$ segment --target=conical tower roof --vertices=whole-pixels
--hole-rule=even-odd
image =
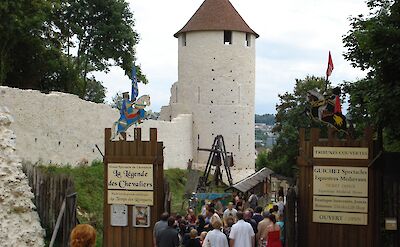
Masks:
[[[173,37],[177,37],[181,33],[193,31],[214,31],[225,30],[245,32],[254,34],[258,39],[259,35],[251,29],[236,10],[229,0],[205,0],[199,8],[182,29],[175,33]]]

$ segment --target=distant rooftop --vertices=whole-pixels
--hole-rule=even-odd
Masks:
[[[229,0],[205,0],[199,8],[182,29],[175,33],[173,37],[178,37],[178,34],[193,31],[217,31],[224,30],[237,31],[249,33],[254,34],[258,39],[259,35],[251,29],[236,10]]]

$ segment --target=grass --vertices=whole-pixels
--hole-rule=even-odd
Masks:
[[[69,175],[73,178],[77,194],[78,216],[80,223],[88,223],[94,226],[97,231],[97,237],[96,246],[98,247],[102,246],[103,230],[103,189],[104,169],[102,161],[94,161],[91,166],[77,166],[79,167],[47,165],[41,168],[50,173],[57,174],[65,174]],[[185,210],[182,210],[182,202],[184,202],[185,185],[187,180],[188,172],[187,170],[175,169],[164,170],[164,175],[168,182],[172,193],[171,211],[177,213],[183,214]],[[217,192],[222,192],[224,188],[215,188]],[[51,235],[46,237],[51,238]]]
[[[50,173],[57,174],[65,174],[69,175],[73,178],[77,194],[78,216],[80,223],[88,223],[94,226],[97,231],[96,246],[102,246],[103,216],[103,163],[100,161],[94,161],[91,166],[80,166],[76,167],[64,166],[63,167],[51,165],[52,166],[42,166],[43,169]]]
[[[172,191],[171,211],[174,212],[182,214],[184,210],[182,210],[182,203],[184,199],[185,187],[185,186],[187,179],[187,174],[188,174],[187,170],[175,169],[169,169],[164,171],[164,175],[169,184],[170,188],[171,193]]]

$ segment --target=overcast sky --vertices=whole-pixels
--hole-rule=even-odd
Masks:
[[[362,13],[366,14],[368,10],[364,0],[230,0],[250,27],[260,35],[256,43],[256,113],[275,113],[275,107],[278,102],[278,94],[293,90],[296,77],[300,79],[308,75],[324,76],[327,65],[328,50],[331,51],[335,68],[330,79],[334,85],[346,80],[355,80],[364,76],[364,72],[350,66],[349,62],[345,61],[342,55],[345,50],[342,43],[342,37],[349,29],[349,16],[355,16]],[[158,112],[161,106],[168,104],[170,95],[170,87],[177,79],[177,54],[178,42],[172,35],[184,26],[204,0],[128,0],[136,21],[135,29],[140,35],[141,39],[137,49],[137,58],[150,83],[147,85],[139,84],[139,95],[150,94],[152,103],[151,109]],[[130,82],[121,69],[113,67],[109,73],[95,73],[96,78],[104,82],[107,89],[107,101],[118,91],[130,91]]]

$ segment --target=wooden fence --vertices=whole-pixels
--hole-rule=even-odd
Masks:
[[[293,247],[297,246],[296,244],[297,240],[296,231],[296,210],[297,196],[294,188],[291,186],[288,190],[286,198],[285,219],[285,247]]]
[[[73,179],[65,174],[51,174],[44,169],[30,164],[25,164],[23,169],[28,178],[30,185],[35,196],[34,203],[36,205],[42,226],[46,231],[47,236],[51,236],[55,227],[58,216],[64,199],[66,199],[66,209],[62,221],[61,227],[58,231],[57,243],[62,244],[59,246],[67,247],[71,230],[77,224],[76,211],[76,196],[67,196],[75,193]]]
[[[115,141],[110,141],[111,135],[111,128],[105,129],[105,141],[104,172],[105,176],[104,183],[104,235],[103,246],[108,247],[153,247],[153,227],[160,215],[164,212],[164,208],[167,203],[165,199],[163,160],[163,143],[157,141],[157,129],[150,129],[150,141],[142,141],[140,128],[134,128],[134,141],[126,141],[126,135],[123,136],[125,140]],[[108,186],[107,181],[108,167],[110,163],[127,164],[153,164],[153,185],[154,206],[150,206],[150,227],[133,227],[133,211],[132,204],[128,204],[128,226],[111,226],[111,219],[110,204],[108,204]]]
[[[382,204],[383,210],[383,214],[381,222],[381,229],[384,229],[382,235],[382,246],[389,247],[395,247],[400,246],[400,224],[399,226],[400,218],[400,168],[399,163],[400,157],[400,153],[384,153],[385,166],[383,180],[383,192],[382,190],[383,197]],[[389,230],[385,229],[385,218],[397,219],[397,230]]]
[[[298,165],[300,169],[299,173],[298,196],[298,245],[301,247],[318,247],[323,246],[327,247],[348,246],[372,247],[379,246],[380,232],[379,226],[381,209],[379,208],[381,197],[381,174],[377,168],[380,165],[375,162],[374,145],[371,130],[367,129],[362,139],[356,140],[351,138],[341,139],[337,137],[337,132],[331,129],[328,132],[327,138],[320,137],[320,129],[311,129],[308,139],[304,128],[300,132]],[[314,166],[328,166],[361,167],[368,169],[367,177],[368,185],[368,197],[367,202],[368,206],[367,225],[336,224],[328,223],[317,223],[313,221],[313,176]],[[315,159],[313,156],[313,146],[326,147],[361,147],[368,148],[368,158],[363,160],[349,159]]]

